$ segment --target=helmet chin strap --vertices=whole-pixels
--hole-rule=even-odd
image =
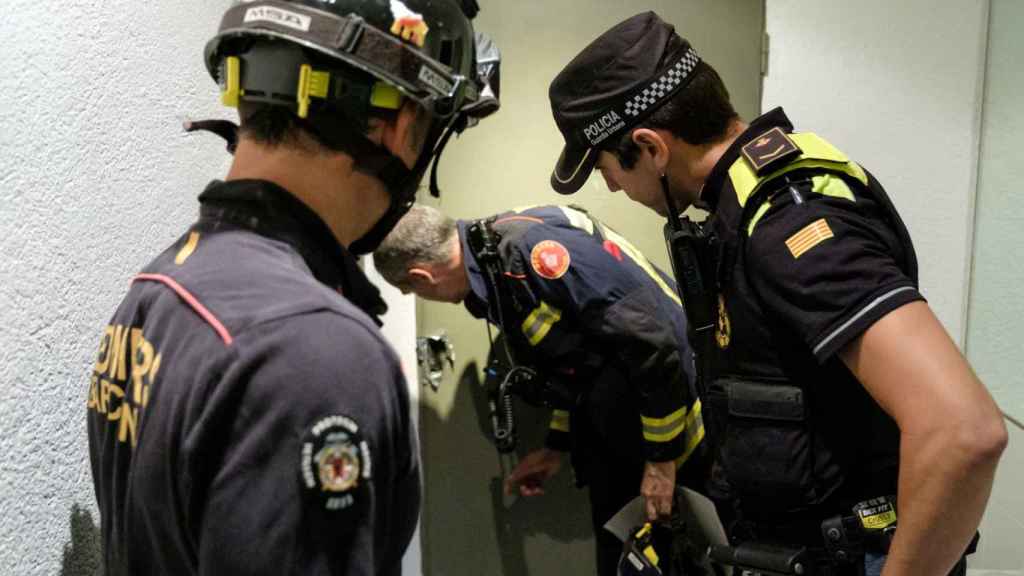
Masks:
[[[434,170],[431,180],[431,193],[439,197],[436,179],[437,161],[452,134],[465,119],[458,113],[449,123],[433,121],[422,150],[413,169],[408,168],[403,160],[393,154],[386,147],[376,144],[364,136],[353,134],[349,131],[332,131],[329,121],[327,126],[308,121],[300,121],[304,128],[329,143],[337,144],[337,134],[346,134],[344,145],[354,153],[355,169],[378,179],[382,182],[390,197],[389,208],[367,233],[353,242],[348,248],[351,253],[358,256],[367,254],[375,250],[413,205],[418,187],[428,168],[434,162]],[[234,153],[238,137],[238,127],[230,121],[210,120],[206,121],[187,121],[184,126],[186,131],[210,131],[224,138],[228,144],[228,152]]]
[[[412,169],[407,168],[402,160],[394,156],[376,171],[368,172],[382,181],[390,196],[390,204],[388,210],[367,233],[348,246],[351,253],[358,256],[373,252],[394,228],[402,217],[410,210],[415,201],[416,193],[423,176],[433,161],[436,172],[436,161],[448,140],[447,136],[452,128],[452,123],[446,124],[434,120],[416,163]]]

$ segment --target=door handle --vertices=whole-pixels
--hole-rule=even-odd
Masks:
[[[435,393],[439,389],[443,375],[443,367],[446,362],[453,371],[455,367],[455,351],[446,332],[442,330],[433,336],[417,337],[417,358],[420,369],[420,380],[423,386],[429,386]]]

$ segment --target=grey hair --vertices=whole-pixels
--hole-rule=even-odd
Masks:
[[[431,207],[416,203],[398,223],[374,253],[374,265],[382,277],[389,283],[400,288],[409,287],[408,270],[418,265],[443,264],[451,258],[450,241],[457,233],[455,221],[440,211]]]

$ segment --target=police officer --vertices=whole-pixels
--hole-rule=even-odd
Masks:
[[[699,405],[691,392],[692,353],[686,341],[686,322],[673,282],[619,234],[578,208],[546,206],[502,213],[483,220],[455,222],[432,207],[417,205],[403,219],[374,254],[375,267],[390,284],[429,300],[464,304],[472,315],[500,326],[515,362],[537,372],[547,389],[533,396],[553,398],[545,404],[555,407],[544,447],[525,456],[506,479],[505,488],[529,497],[543,493],[543,483],[560,470],[564,452],[572,450],[577,480],[588,482],[600,575],[614,575],[623,544],[601,527],[625,504],[642,493],[648,517],[653,520],[670,516],[677,477],[698,484],[702,479],[699,457],[693,456],[704,434]]]
[[[240,131],[225,123],[201,123],[226,135],[236,156],[225,181],[212,183],[200,194],[199,220],[137,275],[103,334],[89,392],[88,427],[93,478],[102,520],[104,562],[107,574],[397,574],[416,523],[420,496],[418,460],[408,398],[399,363],[374,323],[384,304],[358,267],[354,255],[371,251],[412,203],[414,192],[445,127],[469,124],[464,115],[484,104],[475,64],[474,33],[463,7],[450,0],[299,1],[247,0],[229,7],[206,53],[206,65],[222,87],[224,103],[240,108]]]
[[[555,120],[567,143],[550,181],[556,190],[567,195],[578,189],[595,168],[610,188],[670,218],[670,237],[687,233],[676,216],[692,204],[708,210],[703,251],[676,268],[679,282],[701,280],[710,305],[690,316],[711,317],[706,345],[697,342],[705,415],[715,458],[710,490],[729,512],[732,543],[770,543],[794,549],[806,547],[821,559],[821,573],[943,575],[959,563],[979,523],[1006,435],[999,411],[918,291],[916,258],[907,231],[878,180],[818,135],[796,132],[781,108],[746,123],[737,117],[720,77],[672,27],[650,12],[617,24],[577,55],[551,83],[550,96]]]

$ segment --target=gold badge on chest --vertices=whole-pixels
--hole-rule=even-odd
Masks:
[[[729,347],[731,339],[731,323],[725,303],[724,296],[720,294],[718,301],[718,316],[715,334],[718,347],[723,350]]]

